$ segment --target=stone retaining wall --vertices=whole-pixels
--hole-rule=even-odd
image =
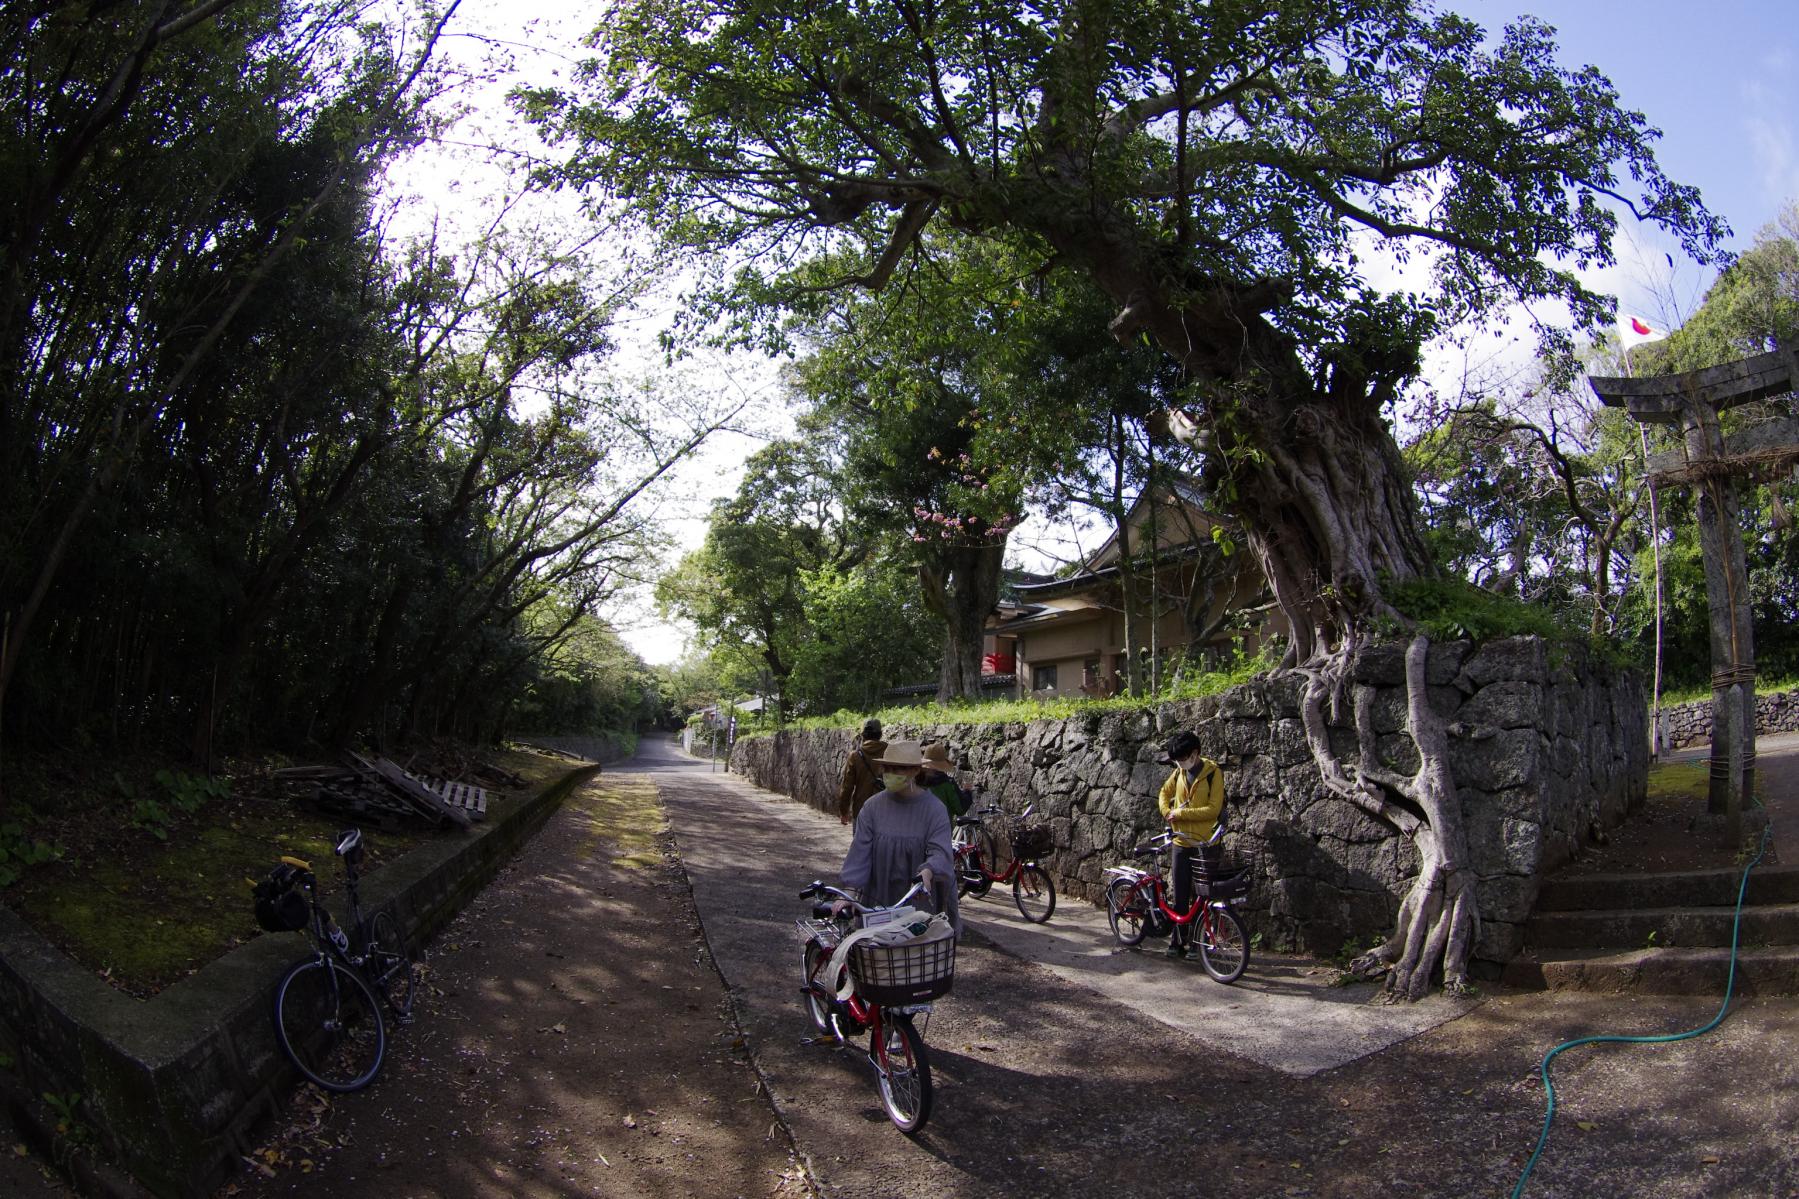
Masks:
[[[101,1148],[156,1195],[210,1197],[252,1145],[251,1133],[260,1119],[274,1111],[298,1076],[275,1043],[271,1014],[275,985],[303,950],[300,937],[262,935],[148,1000],[136,1000],[112,988],[55,948],[10,910],[0,906],[0,1045],[30,1094],[81,1095],[80,1118],[92,1128]],[[389,910],[398,919],[414,944],[421,944],[471,900],[509,857],[548,820],[570,789],[593,769],[586,767],[527,800],[494,805],[487,822],[415,849],[371,875],[362,889],[367,911]],[[388,1074],[374,1085],[404,1085],[402,1074]]]
[[[1298,716],[1299,680],[1258,680],[1213,697],[1136,711],[1085,714],[1054,722],[981,725],[920,724],[889,728],[888,737],[948,741],[969,782],[1014,813],[1033,802],[1052,828],[1055,848],[1044,862],[1068,894],[1098,900],[1104,869],[1162,827],[1154,798],[1169,769],[1154,762],[1167,731],[1190,726],[1226,772],[1228,847],[1257,868],[1257,883],[1248,902],[1253,924],[1273,946],[1327,955],[1390,930],[1418,860],[1408,839],[1323,789]],[[1438,713],[1457,722],[1450,753],[1476,872],[1482,924],[1474,956],[1498,964],[1515,955],[1542,876],[1567,859],[1593,831],[1618,825],[1645,794],[1648,755],[1645,694],[1638,675],[1599,663],[1582,648],[1515,637],[1476,648],[1464,642],[1436,645],[1429,658],[1430,701]],[[763,785],[832,812],[842,763],[854,740],[851,730],[817,730],[740,738],[730,768]],[[1374,688],[1374,724],[1382,757],[1401,771],[1414,768],[1417,752],[1404,732],[1403,646],[1380,646],[1364,652],[1355,665],[1355,679]],[[1330,733],[1340,755],[1354,755],[1353,715],[1347,702]]]
[[[1712,702],[1705,699],[1662,709],[1662,716],[1668,737],[1668,744],[1677,748],[1710,741],[1712,733]],[[1758,735],[1799,731],[1799,692],[1787,691],[1756,696],[1756,731]]]

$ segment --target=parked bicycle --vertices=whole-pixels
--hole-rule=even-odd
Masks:
[[[1005,814],[996,804],[977,809],[972,816],[954,818],[952,836],[959,895],[985,896],[995,883],[1011,883],[1016,906],[1027,921],[1044,924],[1054,912],[1057,894],[1049,874],[1035,859],[1052,848],[1051,834],[1047,825],[1029,820],[1035,804],[1026,807],[1013,823],[1007,840],[1011,858],[1002,869],[998,865],[998,838],[988,820]]]
[[[360,906],[358,869],[365,857],[361,830],[352,828],[339,834],[333,851],[344,863],[351,931],[346,933],[319,898],[316,877],[307,861],[283,855],[280,865],[254,889],[257,920],[268,931],[307,931],[313,952],[290,968],[276,987],[273,1019],[279,1045],[305,1078],[330,1092],[349,1092],[368,1086],[380,1069],[386,1051],[387,1025],[382,1013],[383,1006],[397,1025],[409,1024],[420,972],[395,919],[385,910],[365,919]]]
[[[1229,872],[1222,870],[1222,824],[1194,858],[1194,896],[1191,906],[1181,912],[1171,905],[1159,858],[1172,844],[1172,833],[1165,832],[1132,850],[1132,857],[1153,859],[1149,867],[1120,866],[1105,871],[1108,920],[1117,942],[1128,947],[1140,944],[1146,936],[1168,936],[1178,927],[1191,925],[1192,943],[1198,946],[1203,967],[1214,980],[1229,984],[1239,979],[1248,967],[1250,948],[1246,930],[1233,905],[1247,895],[1250,887],[1248,867]]]
[[[813,1026],[843,1047],[866,1031],[869,1035],[868,1059],[875,1069],[881,1102],[893,1124],[909,1136],[922,1128],[930,1116],[932,1097],[930,1064],[918,1018],[928,1018],[934,1000],[948,993],[953,979],[956,937],[950,928],[893,944],[861,939],[850,945],[845,965],[853,987],[841,998],[842,977],[831,977],[830,963],[839,946],[858,927],[877,928],[926,891],[921,877],[897,903],[889,907],[867,907],[840,890],[816,880],[800,893],[800,898],[825,899],[814,904],[811,918],[795,922],[804,940],[802,993]],[[830,899],[843,899],[849,904],[840,914],[832,915]]]

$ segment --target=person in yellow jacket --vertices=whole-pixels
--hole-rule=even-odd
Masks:
[[[1173,883],[1172,907],[1184,913],[1193,903],[1193,882],[1190,864],[1195,848],[1212,837],[1222,811],[1224,797],[1222,773],[1215,762],[1202,756],[1200,739],[1192,731],[1180,730],[1166,744],[1163,762],[1175,767],[1159,791],[1158,805],[1173,834],[1171,871]],[[1189,959],[1198,957],[1197,947],[1191,943],[1191,925],[1175,924],[1166,953],[1173,958],[1184,951]]]

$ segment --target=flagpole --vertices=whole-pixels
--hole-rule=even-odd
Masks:
[[[1655,633],[1652,689],[1651,734],[1651,761],[1660,760],[1664,740],[1659,705],[1663,649],[1663,589],[1658,502],[1655,484],[1649,470],[1646,430],[1643,422],[1639,421],[1638,428],[1651,509],[1651,537],[1654,566]],[[1635,378],[1629,345],[1623,346],[1627,377]]]

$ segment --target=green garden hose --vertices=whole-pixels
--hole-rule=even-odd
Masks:
[[[1654,1044],[1676,1042],[1697,1037],[1717,1027],[1727,1014],[1732,995],[1737,961],[1741,914],[1750,873],[1765,855],[1771,838],[1771,822],[1764,824],[1760,846],[1756,855],[1745,867],[1739,889],[1733,926],[1729,969],[1723,1001],[1715,1016],[1703,1026],[1684,1032],[1650,1036],[1596,1035],[1569,1040],[1554,1047],[1542,1059],[1540,1072],[1547,1097],[1547,1108],[1540,1137],[1511,1194],[1511,1199],[1521,1199],[1527,1181],[1545,1147],[1556,1109],[1556,1096],[1549,1070],[1553,1058],[1565,1051],[1582,1045],[1607,1043],[1630,1044]]]

